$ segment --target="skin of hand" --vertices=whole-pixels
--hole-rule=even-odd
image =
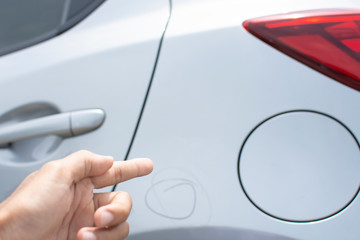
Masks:
[[[112,157],[97,155],[87,151],[79,151],[59,160],[49,162],[40,169],[27,177],[12,194],[9,198],[0,204],[0,239],[23,239],[46,240],[59,239],[98,240],[123,239],[127,237],[129,230],[126,220],[130,212],[132,203],[130,195],[125,192],[93,193],[93,189],[113,185],[137,177],[149,174],[153,168],[152,160],[142,158],[125,161],[113,161]]]

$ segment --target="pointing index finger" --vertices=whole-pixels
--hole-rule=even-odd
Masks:
[[[76,183],[85,178],[89,177],[100,176],[107,172],[113,164],[113,157],[99,155],[88,151],[82,150],[69,155],[63,159],[49,162],[42,167],[41,172],[47,175],[51,174],[50,175],[54,178],[60,179],[70,184]]]
[[[106,172],[103,175],[99,176],[92,177],[92,182],[96,188],[100,188],[116,184],[133,178],[138,177],[144,176],[152,172],[153,168],[153,164],[151,160],[147,158],[138,158],[134,159],[125,161],[118,161],[114,162],[113,166]]]

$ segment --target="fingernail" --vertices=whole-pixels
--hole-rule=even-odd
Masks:
[[[92,232],[84,232],[83,235],[83,240],[96,240],[96,235]]]
[[[112,221],[114,218],[113,214],[110,213],[110,212],[104,211],[106,212],[103,212],[101,216],[101,220],[102,226],[109,226],[109,225]]]

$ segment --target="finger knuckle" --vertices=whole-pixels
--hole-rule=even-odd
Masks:
[[[123,229],[123,238],[124,240],[127,236],[128,237],[130,230],[130,228],[128,222],[124,222]]]
[[[57,160],[56,161],[52,161],[47,163],[42,167],[40,171],[48,173],[51,177],[58,178],[64,175],[64,172],[65,170],[61,162],[62,161]]]
[[[123,172],[122,168],[114,168],[114,181],[117,183],[121,182],[123,178]]]
[[[74,154],[80,155],[86,157],[84,156],[88,156],[92,154],[93,153],[87,150],[80,150],[78,151]]]
[[[57,171],[62,168],[61,167],[60,165],[61,165],[59,161],[51,161],[47,163],[43,166],[42,170],[43,169],[47,171]]]
[[[126,214],[129,215],[132,207],[132,199],[131,195],[127,192],[120,192],[119,195],[119,197],[123,199],[122,202],[126,202],[127,204],[125,205],[129,207],[123,208],[125,209],[124,212],[126,209]],[[126,206],[124,205],[126,204],[122,205],[122,206]]]
[[[120,218],[124,220],[122,221],[125,221],[129,215],[131,210],[132,209],[130,209],[127,207],[121,206],[123,207],[119,208],[119,210],[118,210]]]
[[[132,198],[130,194],[127,192],[121,192],[122,197],[127,200],[127,201],[132,202]]]

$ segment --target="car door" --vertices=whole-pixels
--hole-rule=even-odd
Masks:
[[[133,135],[155,65],[159,46],[169,14],[169,4],[167,0],[146,1],[142,0],[110,0],[103,3],[93,12],[87,11],[88,17],[69,30],[63,29],[75,24],[75,20],[67,24],[62,20],[71,15],[75,19],[79,8],[69,9],[72,1],[63,1],[63,5],[59,4],[52,8],[46,9],[48,1],[39,1],[39,5],[34,4],[27,6],[19,1],[10,9],[22,8],[12,14],[20,14],[19,18],[30,18],[24,21],[35,21],[27,30],[31,32],[31,26],[42,23],[46,25],[58,12],[55,8],[61,8],[60,24],[53,24],[55,30],[49,30],[39,33],[39,39],[32,35],[23,43],[2,45],[0,61],[0,132],[3,138],[0,150],[0,200],[6,198],[29,173],[39,168],[48,161],[60,158],[72,152],[82,149],[87,149],[100,154],[112,155],[117,160],[124,159]],[[80,134],[74,134],[74,124],[79,124],[78,129],[84,129],[84,121],[95,120],[82,113],[99,113],[95,125]],[[32,8],[42,8],[40,20],[34,20],[36,14],[31,15]],[[77,114],[82,115],[77,123],[70,119]],[[102,1],[82,1],[91,4],[99,5]],[[21,31],[17,27],[9,32]],[[62,130],[71,132],[63,135]],[[9,19],[9,27],[13,26]]]

